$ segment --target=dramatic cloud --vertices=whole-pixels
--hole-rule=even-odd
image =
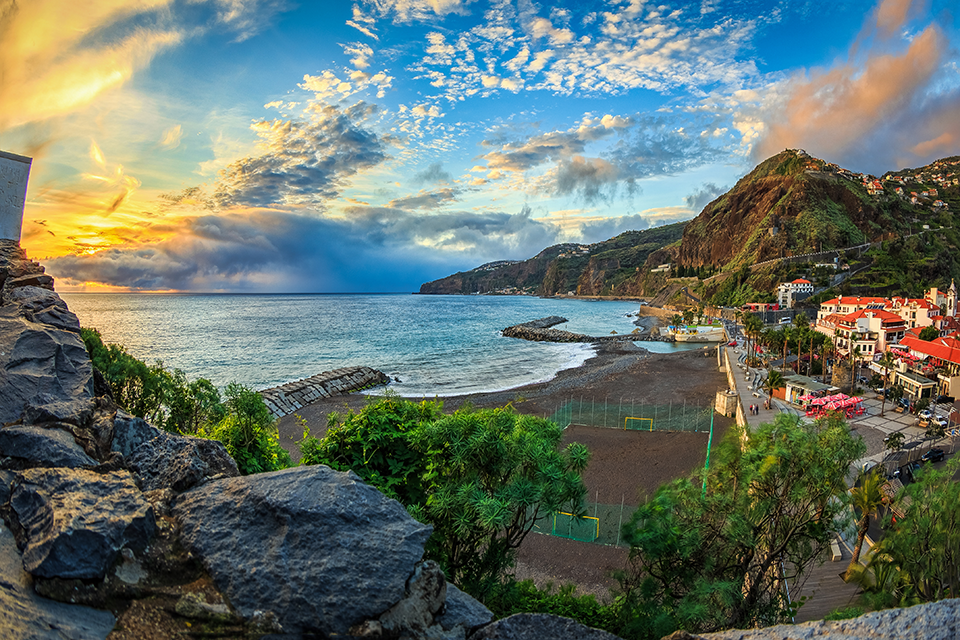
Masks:
[[[692,193],[683,198],[685,204],[696,213],[701,212],[705,206],[715,199],[729,190],[728,187],[720,187],[712,183],[705,183]]]
[[[371,106],[360,103],[348,109],[329,106],[318,109],[313,120],[276,120],[259,122],[252,126],[261,139],[263,153],[237,160],[220,172],[214,196],[215,201],[222,206],[272,207],[310,203],[321,206],[328,200],[337,196],[346,178],[380,163],[387,158],[386,148],[387,140],[357,123],[371,113]]]
[[[55,0],[0,0],[0,131],[70,113],[88,105],[108,90],[121,86],[163,51],[178,45],[186,38],[202,32],[207,28],[178,24],[172,0],[104,0],[82,3],[66,3]],[[224,25],[244,39],[263,26],[265,18],[280,9],[280,3],[255,0],[215,0],[214,23]]]
[[[928,162],[941,153],[956,153],[955,141],[960,139],[960,82],[955,61],[950,61],[950,46],[939,25],[931,24],[911,38],[904,51],[891,51],[893,45],[883,38],[870,39],[866,47],[855,46],[847,63],[828,70],[816,69],[777,88],[782,97],[769,107],[753,156],[756,161],[787,148],[803,148],[813,154],[876,173],[898,166]],[[900,0],[884,0],[877,11],[876,27],[885,35],[903,25],[910,3]],[[862,62],[853,56],[866,55]]]

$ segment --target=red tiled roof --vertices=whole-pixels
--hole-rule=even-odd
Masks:
[[[903,337],[899,344],[908,348],[913,351],[954,363],[960,363],[960,341],[956,340],[948,340],[949,344],[943,344],[943,340],[931,341],[924,341],[911,335]]]
[[[791,284],[813,284],[809,281],[801,278],[798,278],[791,282]]]

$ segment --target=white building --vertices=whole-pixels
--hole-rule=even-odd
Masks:
[[[807,280],[799,278],[789,283],[783,283],[778,286],[778,302],[781,308],[792,308],[795,302],[812,295],[814,288],[812,283]]]

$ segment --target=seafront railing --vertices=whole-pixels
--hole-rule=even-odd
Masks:
[[[622,398],[615,401],[605,398],[601,401],[585,398],[581,396],[567,401],[549,418],[564,429],[572,425],[579,426],[611,428],[640,431],[709,432],[713,408],[711,404],[703,405],[699,403],[673,403],[659,404],[638,402],[632,399],[625,402]]]

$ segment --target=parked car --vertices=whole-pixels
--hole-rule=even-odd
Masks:
[[[920,460],[925,463],[930,462],[936,462],[944,460],[945,454],[943,450],[939,448],[935,448],[930,450],[923,455]]]
[[[949,421],[944,417],[935,415],[932,420],[942,427],[948,427]]]
[[[899,406],[905,409],[909,409],[910,407],[910,400],[907,398],[901,398],[898,402]]]
[[[738,342],[735,340],[733,340],[729,342],[727,346],[734,347],[738,346]]]
[[[928,420],[932,418],[934,414],[928,409],[924,409],[926,410],[921,411],[918,415],[921,420]]]
[[[945,395],[939,395],[936,399],[936,404],[952,404],[955,402],[955,398],[953,396]]]

